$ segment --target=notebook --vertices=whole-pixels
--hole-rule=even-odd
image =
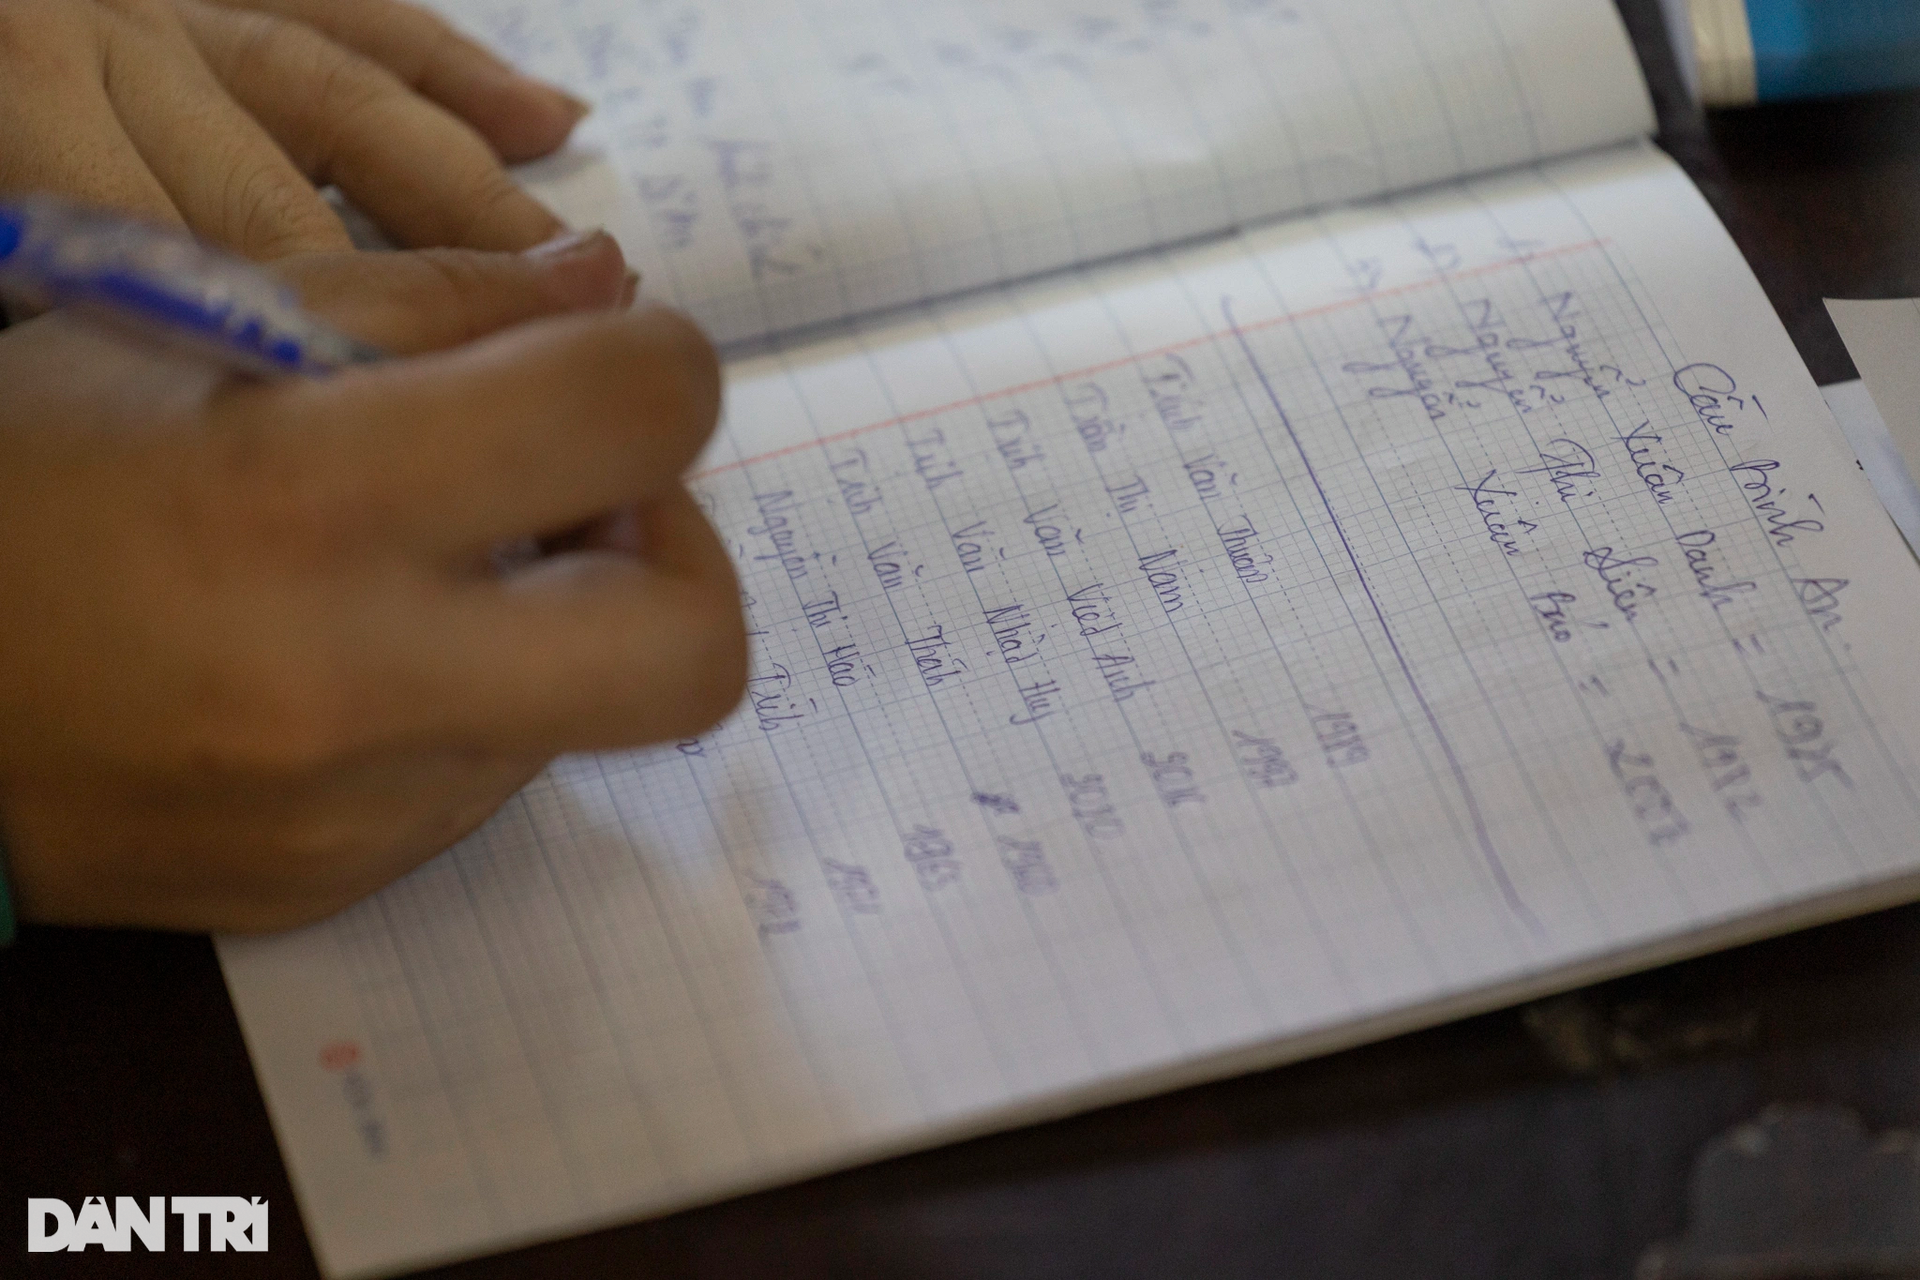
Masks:
[[[331,921],[281,937],[220,940],[220,954],[315,1250],[330,1277],[377,1276],[680,1208],[929,1145],[1298,1058],[1920,894],[1910,639],[1920,633],[1920,580],[1752,275],[1696,190],[1649,142],[1647,95],[1612,6],[1589,0],[742,0],[724,9],[642,0],[441,0],[442,9],[515,59],[600,103],[580,146],[529,175],[569,215],[612,225],[649,282],[728,342],[726,423],[689,482],[739,563],[755,658],[747,704],[712,733],[648,750],[562,759],[465,843]]]

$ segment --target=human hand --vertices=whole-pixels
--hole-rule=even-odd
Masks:
[[[559,91],[520,75],[425,11],[393,0],[0,0],[0,193],[41,191],[166,222],[183,222],[201,237],[260,260],[348,246],[347,232],[314,185],[336,184],[399,244],[522,251],[559,232],[557,219],[510,180],[501,163],[535,158],[559,147],[587,108]]]
[[[545,260],[468,253],[328,255],[290,265],[311,306],[352,333],[400,352],[458,347],[311,381],[239,381],[50,315],[0,334],[0,748],[0,810],[21,917],[49,922],[247,930],[286,927],[331,913],[431,856],[482,821],[556,754],[694,734],[725,714],[743,691],[746,642],[728,556],[680,482],[716,422],[719,388],[713,353],[689,322],[656,308],[620,317],[625,264],[603,235]],[[609,537],[502,577],[486,566],[493,545],[578,528],[608,510],[627,510],[640,540],[624,551]]]

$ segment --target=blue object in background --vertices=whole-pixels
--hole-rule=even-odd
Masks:
[[[1668,0],[1670,25],[1689,83],[1707,106],[1749,105],[1755,102],[1842,95],[1920,86],[1920,0]]]
[[[1913,0],[1746,0],[1753,50],[1758,96],[1762,101],[1878,91],[1920,85],[1920,4]]]

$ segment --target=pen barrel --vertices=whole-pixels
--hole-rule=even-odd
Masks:
[[[1683,66],[1690,67],[1700,100],[1709,107],[1745,106],[1760,102],[1845,95],[1920,86],[1920,5],[1911,0],[1670,0],[1676,6],[1675,39]]]
[[[381,358],[381,353],[303,312],[296,290],[253,264],[200,243],[177,228],[149,224],[46,197],[30,195],[0,202],[0,295],[38,309],[65,308],[257,376],[316,375]]]

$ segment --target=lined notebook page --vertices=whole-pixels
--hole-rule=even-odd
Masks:
[[[757,656],[748,705],[711,735],[653,751],[563,760],[465,844],[327,924],[275,939],[221,941],[229,980],[317,1250],[331,1276],[371,1275],[668,1209],[951,1138],[1343,1044],[1913,891],[1917,806],[1906,734],[1920,713],[1907,654],[1920,625],[1920,584],[1750,273],[1684,175],[1645,144],[973,298],[736,361],[729,371],[729,420],[694,483],[741,566]]]
[[[1636,63],[1610,0],[770,0],[714,6],[641,0],[436,0],[437,7],[525,65],[599,104],[569,156],[535,168],[536,182],[579,216],[615,229],[656,296],[687,308],[723,341],[854,315],[1222,230],[1235,225],[1631,138],[1651,131],[1653,119]]]

